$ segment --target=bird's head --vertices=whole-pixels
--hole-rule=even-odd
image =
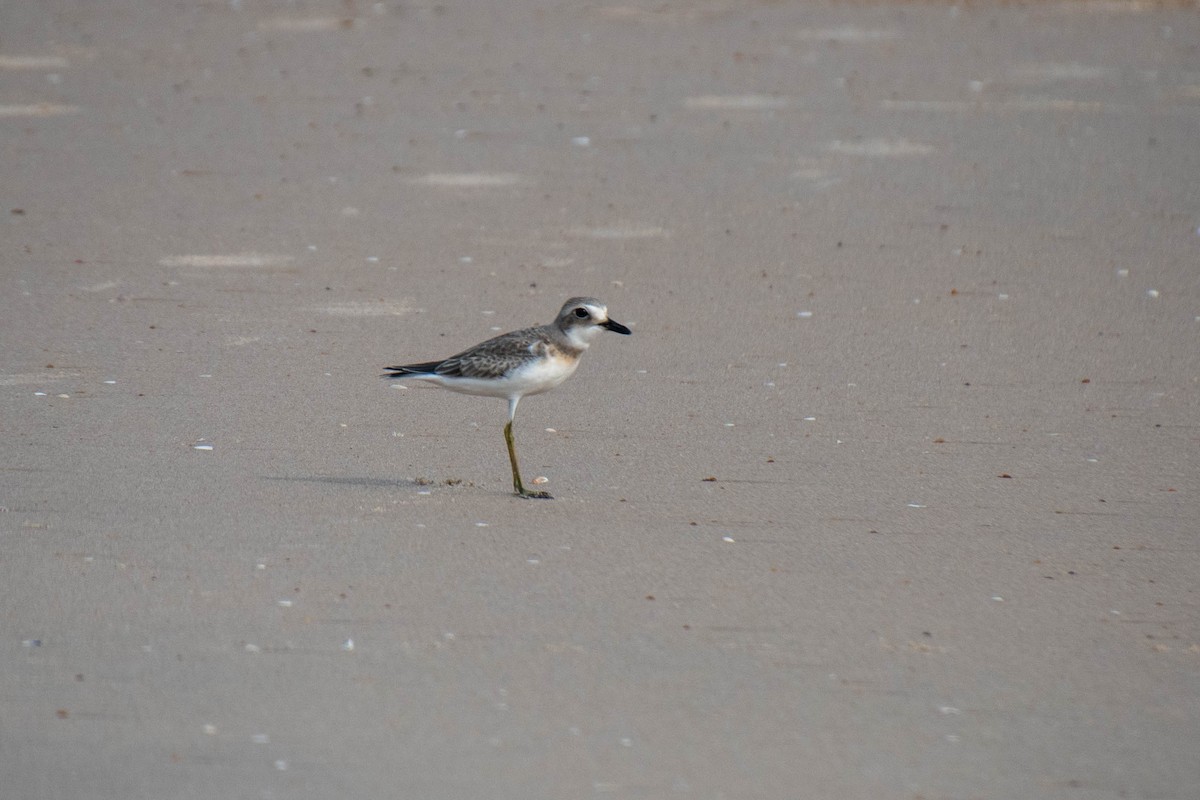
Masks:
[[[631,334],[631,329],[609,318],[607,308],[601,301],[590,297],[575,297],[566,302],[559,313],[556,323],[566,336],[582,349],[586,349],[592,338],[602,330],[607,330],[626,335]]]

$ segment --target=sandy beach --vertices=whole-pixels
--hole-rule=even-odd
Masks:
[[[255,798],[854,800],[1190,800],[1200,785],[1200,20],[1193,5],[1120,0],[1032,3],[737,3],[47,2],[0,5],[0,795],[22,800]],[[382,367],[448,356],[500,332],[546,322],[575,294],[599,297],[633,336],[599,336],[576,374],[554,392],[523,400],[514,425],[524,473],[556,497],[534,502],[512,496],[501,400],[388,386]]]

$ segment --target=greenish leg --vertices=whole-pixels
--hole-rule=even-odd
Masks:
[[[512,431],[512,419],[506,425],[504,431],[512,469],[514,491],[520,497],[530,498],[553,499],[549,492],[534,490],[527,490],[524,486],[520,475]]]

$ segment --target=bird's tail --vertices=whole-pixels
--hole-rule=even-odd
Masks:
[[[423,375],[433,374],[441,363],[442,362],[428,362],[416,364],[386,367],[387,372],[379,377],[386,379],[393,379]]]

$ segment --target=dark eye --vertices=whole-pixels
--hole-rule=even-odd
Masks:
[[[581,307],[574,310],[574,315],[578,318],[583,319],[588,317],[589,313],[587,309]]]

